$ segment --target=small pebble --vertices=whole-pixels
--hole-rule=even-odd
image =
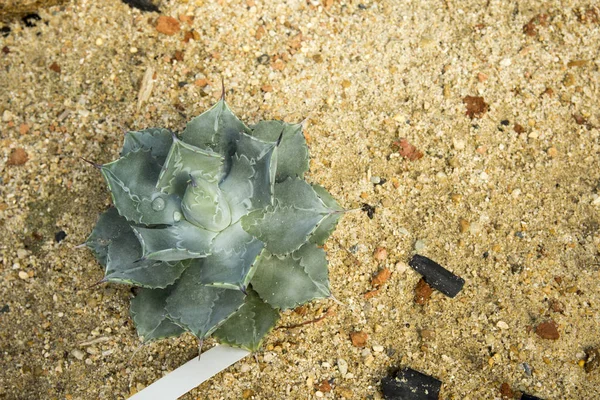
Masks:
[[[371,182],[371,183],[375,184],[379,184],[381,182],[381,178],[378,176],[372,176],[370,180]]]
[[[368,335],[364,332],[361,331],[351,332],[350,337],[353,346],[361,348],[365,347],[366,343],[368,339]]]
[[[160,16],[157,20],[156,29],[157,31],[166,35],[173,35],[180,31],[180,24],[178,20],[172,17],[168,16]]]
[[[348,370],[348,364],[346,360],[342,358],[339,358],[337,361],[337,366],[339,371],[342,376],[344,376],[347,374]]]
[[[374,252],[373,257],[378,261],[384,261],[387,257],[387,251],[386,249],[382,247],[378,247]]]
[[[103,44],[103,40],[101,38],[97,38],[95,42],[95,43],[97,46],[101,46]]]
[[[424,240],[423,240],[420,239],[415,242],[414,249],[417,251],[421,251],[426,248],[426,244]]]
[[[29,277],[28,273],[24,271],[19,271],[18,275],[20,279],[25,280],[27,280]]]
[[[73,355],[76,359],[81,360],[83,360],[85,356],[84,352],[78,349],[75,349],[71,351],[71,355]]]
[[[415,288],[415,292],[414,301],[416,304],[423,305],[427,303],[431,296],[433,290],[429,284],[422,277],[418,282]]]
[[[509,329],[509,327],[507,323],[503,321],[499,321],[496,325],[497,325],[497,327],[503,330]]]
[[[535,329],[535,333],[539,336],[544,339],[552,340],[556,340],[560,337],[559,333],[557,329],[557,324],[552,320],[546,322],[538,324]]]
[[[391,275],[391,271],[387,268],[383,268],[374,276],[371,282],[372,287],[377,287],[382,285],[383,284],[389,279]]]
[[[383,352],[384,351],[384,347],[380,345],[374,345],[372,348],[374,352],[379,353]]]

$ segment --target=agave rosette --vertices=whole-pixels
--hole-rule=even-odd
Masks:
[[[130,284],[141,288],[131,303],[131,313],[138,333],[146,341],[175,336],[188,331],[201,340],[212,335],[221,342],[254,351],[279,319],[279,310],[294,308],[311,300],[330,297],[327,262],[322,246],[333,231],[343,210],[322,186],[307,183],[303,178],[308,168],[308,150],[301,125],[272,120],[248,127],[238,119],[222,98],[215,106],[189,122],[179,138],[167,129],[158,128],[126,133],[120,159],[99,167],[111,191],[114,207],[103,213],[86,243],[105,268],[105,281]]]

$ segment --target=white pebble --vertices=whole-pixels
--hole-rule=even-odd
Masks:
[[[509,329],[509,327],[507,323],[503,321],[499,321],[496,325],[497,325],[497,327],[504,330]]]
[[[424,249],[426,246],[426,244],[424,240],[423,240],[420,239],[415,242],[414,248],[416,251],[420,251]]]
[[[384,351],[384,347],[380,345],[374,345],[372,348],[374,352],[379,353],[383,352]]]
[[[29,277],[28,273],[24,271],[19,271],[18,275],[20,279],[27,280]]]

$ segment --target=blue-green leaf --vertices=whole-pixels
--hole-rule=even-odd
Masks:
[[[324,250],[309,242],[293,253],[283,256],[277,256],[264,249],[258,258],[256,270],[251,285],[261,298],[274,307],[282,309],[290,309],[317,298],[326,298],[330,296],[327,263]]]
[[[261,345],[266,334],[270,332],[279,319],[279,312],[261,299],[254,290],[249,289],[243,305],[212,334],[222,343],[235,347],[239,347],[252,352],[257,350]]]
[[[139,150],[130,152],[116,161],[103,165],[100,170],[109,186],[115,206],[121,215],[130,221],[147,225],[164,224],[171,224],[175,221],[174,214],[180,212],[180,201],[178,197],[161,193],[154,187],[160,172],[160,166],[149,150]]]
[[[180,221],[173,225],[163,228],[149,228],[135,227],[133,228],[142,246],[144,258],[165,261],[174,261],[195,258],[205,257],[211,253],[211,242],[217,233],[200,228],[186,221]]]
[[[187,221],[205,229],[216,232],[220,232],[231,224],[231,211],[228,201],[216,182],[210,182],[198,177],[191,177],[191,182],[185,192],[182,202],[182,209]]]
[[[222,171],[223,157],[217,153],[210,150],[205,150],[175,139],[162,169],[158,178],[158,182],[154,181],[158,190],[168,194],[176,194],[182,197],[188,185],[190,175],[211,182],[217,182],[220,178]]]
[[[172,287],[165,289],[140,289],[136,297],[131,301],[130,312],[139,336],[143,337],[144,342],[162,339],[173,336],[177,336],[184,332],[182,328],[171,321],[167,318],[165,309],[166,299],[170,294]]]
[[[262,121],[251,127],[252,131],[252,135],[266,141],[277,141],[283,131],[283,135],[279,146],[276,172],[276,182],[282,182],[289,177],[298,177],[302,178],[309,168],[309,158],[308,149],[304,135],[302,133],[302,124],[289,124],[282,121],[271,120],[269,121]]]
[[[201,284],[199,270],[202,266],[197,264],[191,266],[183,273],[181,278],[175,285],[173,292],[167,300],[166,309],[170,319],[192,333],[197,337],[202,339],[208,336],[243,304],[245,295],[241,291],[209,286]]]
[[[239,136],[240,132],[249,132],[249,128],[240,121],[232,112],[223,99],[222,99],[211,108],[188,123],[182,135],[183,141],[197,147],[205,149],[211,149],[225,157],[226,171],[230,170],[229,160],[235,151],[235,144]]]
[[[132,229],[130,228],[128,232],[123,233],[108,245],[107,263],[104,280],[118,283],[122,283],[151,288],[163,288],[174,283],[181,275],[189,263],[189,261],[173,262],[163,262],[150,259],[141,260],[142,254],[142,247]]]
[[[86,246],[92,250],[100,264],[106,267],[106,260],[108,252],[108,246],[124,232],[130,232],[131,228],[124,217],[120,216],[116,208],[111,207],[99,217],[98,221],[89,237],[85,242]]]
[[[133,151],[144,150],[150,150],[152,155],[162,167],[171,147],[173,140],[173,134],[170,130],[163,128],[150,128],[139,131],[131,131],[126,133],[121,155],[122,157]]]
[[[195,260],[194,263],[201,263],[199,270],[200,281],[205,284],[220,287],[225,287],[235,289],[248,287],[247,286],[254,273],[254,263],[256,258],[263,248],[263,243],[250,235],[243,230],[240,223],[238,223],[229,227],[220,233],[213,241],[213,253],[209,256],[203,259]]]
[[[315,233],[321,223],[326,221],[329,216],[338,211],[328,208],[309,184],[299,178],[289,179],[275,185],[275,206],[249,213],[241,219],[243,228],[249,233],[264,242],[267,249],[273,253],[283,255],[297,250]],[[328,230],[324,232],[319,232],[318,240],[319,242]]]

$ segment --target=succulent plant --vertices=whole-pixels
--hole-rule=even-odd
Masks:
[[[210,109],[189,122],[180,137],[167,129],[156,128],[126,133],[119,160],[98,166],[109,187],[114,205],[101,215],[86,244],[105,268],[104,282],[124,283],[140,287],[129,308],[138,333],[146,342],[190,332],[201,340],[211,335],[223,343],[255,351],[279,318],[279,310],[291,309],[314,299],[331,297],[325,251],[320,247],[334,230],[343,210],[322,186],[307,183],[303,178],[308,168],[308,151],[301,124],[290,124],[275,120],[263,121],[249,127],[241,122],[222,99]]]

